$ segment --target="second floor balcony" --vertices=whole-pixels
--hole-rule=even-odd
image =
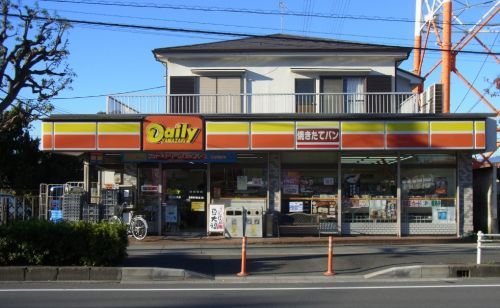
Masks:
[[[107,101],[107,114],[251,114],[371,114],[394,113],[427,113],[431,112],[421,95],[413,93],[401,93],[394,92],[390,93],[284,93],[262,94],[178,94],[135,96],[108,96]]]

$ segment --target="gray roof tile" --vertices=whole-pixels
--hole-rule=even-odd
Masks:
[[[321,38],[310,37],[280,34],[275,34],[264,36],[254,36],[240,39],[174,47],[159,48],[152,50],[155,55],[174,53],[201,53],[212,52],[216,53],[223,52],[268,52],[272,51],[301,52],[363,52],[370,51],[393,52],[411,52],[412,48],[408,47],[394,46],[353,42]]]

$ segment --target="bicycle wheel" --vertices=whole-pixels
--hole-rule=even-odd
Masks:
[[[120,224],[121,222],[120,218],[117,216],[113,216],[109,218],[108,222],[114,224]]]
[[[137,240],[141,240],[145,238],[147,234],[147,227],[148,229],[147,222],[141,217],[134,217],[130,223],[130,228],[132,232],[133,237],[137,239]]]

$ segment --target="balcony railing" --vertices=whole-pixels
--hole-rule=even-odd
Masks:
[[[284,114],[291,113],[308,114],[312,113],[325,114],[360,114],[397,113],[420,113],[428,109],[423,107],[418,94],[410,93],[289,93],[285,94],[219,94],[215,95],[193,94],[152,95],[144,96],[109,96],[107,103],[107,114],[114,114],[238,114],[275,113]]]

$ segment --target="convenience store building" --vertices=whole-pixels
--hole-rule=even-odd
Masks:
[[[282,226],[299,224],[297,217],[318,221],[326,218],[340,235],[464,235],[473,231],[472,176],[472,155],[490,150],[496,145],[496,123],[491,114],[444,114],[439,112],[439,86],[435,85],[425,96],[410,92],[409,88],[421,82],[419,78],[397,67],[411,51],[398,47],[276,35],[272,36],[153,50],[156,58],[168,68],[167,94],[136,103],[137,97],[109,97],[106,114],[84,115],[53,115],[43,121],[43,150],[81,154],[85,161],[86,190],[97,196],[101,189],[131,186],[135,191],[134,208],[145,215],[154,233],[213,232],[211,205],[238,206],[261,206],[266,212],[278,214]]]

